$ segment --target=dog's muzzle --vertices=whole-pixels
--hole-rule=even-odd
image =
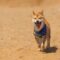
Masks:
[[[43,23],[43,19],[37,19],[39,20],[33,19],[32,18],[32,22],[36,24],[41,24],[42,21]]]
[[[41,24],[41,21],[38,21],[38,20],[34,23],[37,24]]]

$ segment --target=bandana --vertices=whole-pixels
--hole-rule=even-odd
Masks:
[[[44,25],[44,27],[39,31],[34,30],[36,36],[37,35],[38,36],[42,36],[46,35],[46,30],[47,32],[46,25]]]

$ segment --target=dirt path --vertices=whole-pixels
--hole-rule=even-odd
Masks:
[[[43,8],[45,17],[47,18],[51,26],[51,45],[52,47],[55,46],[58,48],[56,51],[57,52],[47,53],[40,52],[37,46],[37,44],[34,38],[33,33],[33,29],[32,20],[31,22],[32,16],[31,16],[33,8],[34,7],[29,6],[29,7],[24,6],[26,7],[12,7],[14,8],[8,7],[4,7],[0,6],[0,60],[60,60],[60,19],[59,21],[60,17],[60,5],[58,4],[54,4],[56,5],[50,5],[46,6],[48,5],[44,6],[46,5],[38,6]]]

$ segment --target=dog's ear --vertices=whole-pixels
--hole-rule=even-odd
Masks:
[[[44,15],[43,12],[43,11],[42,9],[39,13],[42,15]]]
[[[35,11],[33,11],[33,15],[35,15]]]

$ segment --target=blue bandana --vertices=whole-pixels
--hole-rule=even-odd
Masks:
[[[38,36],[42,36],[46,35],[46,30],[47,32],[46,26],[45,24],[41,31],[35,31],[35,34]]]

